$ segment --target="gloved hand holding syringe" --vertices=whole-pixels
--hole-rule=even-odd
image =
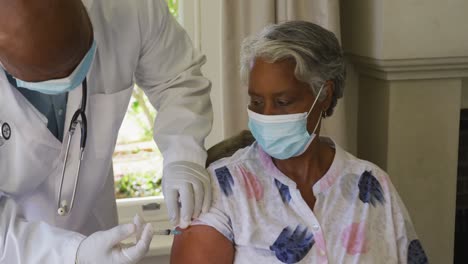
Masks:
[[[174,229],[169,229],[153,230],[151,224],[145,222],[141,215],[136,215],[133,220],[133,223],[120,225],[109,230],[97,232],[84,239],[80,244],[76,256],[75,263],[81,264],[84,263],[126,263],[138,263],[144,257],[150,246],[152,239],[155,235],[164,236],[181,234],[181,231]],[[128,240],[130,236],[135,236],[135,242],[125,243],[124,240]]]
[[[181,231],[180,231],[176,229],[158,229],[156,230],[152,230],[152,236],[161,236],[176,235],[181,234]],[[136,235],[138,240],[141,235],[142,230],[144,230],[140,227],[143,227],[146,223],[141,215],[137,214],[133,220],[133,223],[137,226],[138,230],[140,230]]]

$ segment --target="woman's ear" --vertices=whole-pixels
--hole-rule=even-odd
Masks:
[[[334,83],[332,80],[328,80],[325,82],[325,86],[324,89],[326,93],[326,95],[325,99],[321,104],[322,108],[322,112],[328,113],[327,112],[328,110],[331,106],[332,101],[334,92]]]

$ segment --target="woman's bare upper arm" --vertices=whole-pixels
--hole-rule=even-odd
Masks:
[[[183,230],[181,234],[175,236],[172,248],[171,257],[171,264],[184,264],[188,263],[195,264],[201,263],[206,264],[214,263],[219,264],[232,264],[234,259],[234,247],[231,241],[230,241],[215,229],[209,226],[199,225],[195,225]]]

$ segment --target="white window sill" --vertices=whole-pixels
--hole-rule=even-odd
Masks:
[[[165,204],[163,196],[157,196],[155,197],[130,198],[128,199],[117,199],[117,207],[119,220],[119,224],[132,222],[135,215],[139,214],[148,222],[168,222],[167,208]]]
[[[173,236],[155,236],[152,241],[150,247],[147,257],[162,256],[169,256],[170,254],[173,240]],[[156,228],[157,227],[153,225],[153,227],[155,227]]]
[[[173,229],[172,225],[168,221],[167,209],[163,197],[146,197],[142,198],[117,199],[117,205],[119,220],[119,224],[129,223],[133,222],[133,218],[136,214],[140,214],[145,220],[153,225],[154,230],[167,229]],[[164,256],[170,255],[173,238],[173,236],[155,236],[151,244],[147,257]],[[143,209],[144,204],[151,208]],[[154,206],[159,204],[159,210]],[[134,242],[131,238],[127,242]]]

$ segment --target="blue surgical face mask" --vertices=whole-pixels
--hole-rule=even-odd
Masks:
[[[297,114],[277,115],[264,115],[256,113],[248,109],[249,122],[248,126],[257,142],[267,154],[274,158],[282,160],[297,156],[302,155],[317,135],[315,133],[321,120],[321,117],[310,135],[307,129],[307,119],[315,105],[324,86],[323,84],[313,103],[309,111],[307,112]]]
[[[40,82],[29,82],[23,81],[13,77],[16,81],[17,87],[25,88],[30,90],[39,92],[44,94],[48,94],[52,95],[65,93],[71,91],[80,85],[86,77],[91,67],[93,60],[96,48],[96,44],[93,40],[93,43],[90,49],[80,63],[71,74],[70,76],[64,78],[58,79],[49,80]]]

